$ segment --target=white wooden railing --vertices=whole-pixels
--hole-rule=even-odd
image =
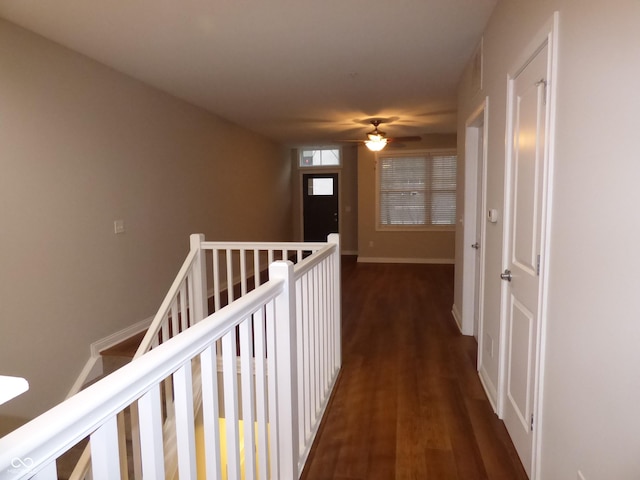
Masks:
[[[261,284],[267,266],[277,260],[290,260],[297,263],[307,256],[327,246],[327,243],[221,242],[205,242],[203,234],[195,234],[190,237],[191,250],[158,311],[136,353],[136,358],[202,319],[208,314],[218,310]],[[207,306],[211,297],[211,307]]]
[[[57,479],[56,459],[85,437],[90,436],[92,474],[94,479],[135,478],[173,478],[177,475],[166,469],[168,452],[174,448],[179,479],[197,478],[198,469],[206,469],[207,478],[299,479],[340,367],[340,260],[337,234],[324,244],[261,244],[204,242],[201,236],[193,237],[190,254],[147,335],[148,351],[130,363],[0,440],[0,480],[22,478]],[[206,277],[212,278],[214,313],[198,322],[207,310]],[[268,267],[269,280],[261,285],[262,259],[288,258],[292,254],[297,263],[281,259]],[[137,430],[140,451],[125,442],[124,429]],[[167,445],[166,423],[170,417],[174,423],[173,445]],[[237,272],[240,279],[239,299],[233,291]],[[224,416],[224,437],[220,438],[220,416]],[[140,472],[131,465],[139,454]],[[136,412],[127,418],[121,413],[128,409]],[[247,269],[249,251],[253,261]],[[201,439],[195,433],[201,430],[205,433]]]

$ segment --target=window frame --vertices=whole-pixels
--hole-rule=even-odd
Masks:
[[[305,171],[313,169],[318,169],[322,170],[329,169],[342,169],[342,161],[343,153],[341,147],[336,145],[324,145],[322,146],[308,146],[298,147],[297,160],[297,168]],[[338,150],[338,164],[316,165],[303,165],[302,162],[303,151],[310,150],[320,151],[331,150],[329,151]]]
[[[380,160],[383,158],[426,156],[432,157],[437,156],[456,156],[456,176],[457,178],[457,158],[458,154],[456,149],[420,149],[418,150],[384,151],[376,152],[375,157],[375,230],[382,232],[416,232],[439,231],[455,231],[457,220],[455,217],[452,224],[444,225],[418,224],[408,224],[390,225],[382,224],[380,216],[381,204],[380,196],[381,190],[381,175]],[[456,202],[457,198],[458,183],[456,178]]]

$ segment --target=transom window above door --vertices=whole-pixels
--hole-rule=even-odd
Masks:
[[[304,147],[299,150],[299,167],[335,167],[341,165],[340,153],[340,149],[336,147]]]

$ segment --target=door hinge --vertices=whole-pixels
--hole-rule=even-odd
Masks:
[[[548,81],[543,78],[541,79],[535,83],[535,86],[540,86],[541,84],[544,88],[543,89],[543,104],[546,105],[547,101],[547,91]]]
[[[539,276],[540,274],[540,266],[541,258],[540,254],[537,255],[536,266],[536,275]]]
[[[532,432],[534,429],[534,416],[535,415],[531,414],[531,419],[530,419],[531,421],[530,426]]]

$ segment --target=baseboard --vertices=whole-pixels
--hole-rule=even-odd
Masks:
[[[86,363],[81,372],[70,389],[65,398],[67,399],[79,392],[85,384],[97,378],[103,374],[102,359],[100,356],[91,355],[89,359]]]
[[[114,346],[149,328],[154,317],[151,316],[110,335],[91,344],[90,348],[92,356],[99,356],[101,351]]]
[[[478,369],[478,373],[481,383],[495,414],[497,414],[497,390],[494,385],[491,381],[483,365]]]
[[[455,303],[452,307],[452,311],[451,312],[454,319],[461,333],[463,333],[462,328],[461,315],[458,308],[456,304]]]
[[[445,259],[411,258],[405,258],[383,257],[366,257],[358,256],[358,263],[381,263],[404,264],[454,264],[456,260],[452,259]]]
[[[79,392],[85,384],[94,380],[104,373],[100,352],[117,344],[149,328],[154,317],[150,317],[146,319],[138,322],[95,342],[90,345],[90,356],[82,370],[67,394],[66,399]]]

